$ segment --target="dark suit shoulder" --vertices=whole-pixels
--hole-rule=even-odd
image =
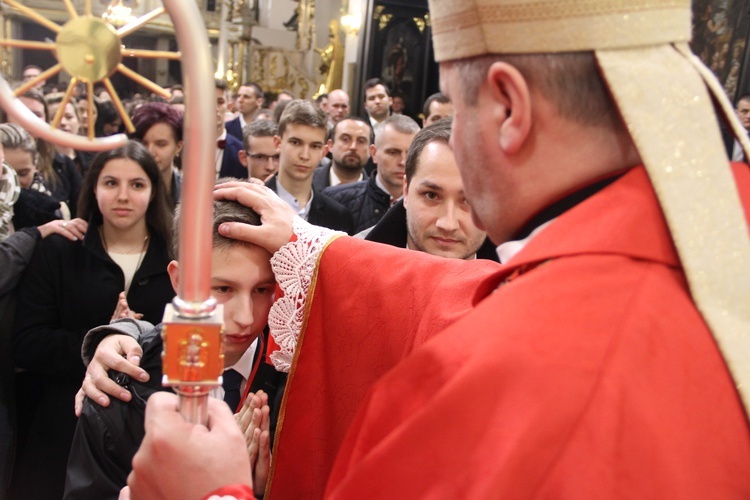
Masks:
[[[329,187],[323,190],[323,194],[336,201],[346,206],[354,200],[361,198],[366,191],[368,181],[365,180],[352,183]]]
[[[354,224],[351,212],[346,206],[318,191],[314,191],[314,195],[308,219],[308,223],[346,232],[352,234]]]
[[[243,149],[242,141],[228,134],[227,133],[226,143],[224,151],[224,155],[220,172],[220,177],[233,177],[241,179],[245,179],[248,177],[247,168],[239,161],[239,151]]]
[[[313,188],[319,191],[322,191],[330,186],[330,173],[331,165],[329,161],[327,165],[323,165],[318,167],[313,174]]]
[[[242,131],[242,127],[239,116],[225,123],[225,127],[228,134],[241,141],[243,137]]]

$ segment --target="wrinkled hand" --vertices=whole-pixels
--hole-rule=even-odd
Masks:
[[[149,398],[145,418],[145,437],[132,462],[133,469],[128,478],[128,484],[132,498],[157,500],[183,498],[200,498],[221,487],[233,484],[252,485],[250,466],[243,437],[227,405],[222,401],[208,397],[208,427],[186,422],[178,410],[178,399],[176,395],[158,391]]]
[[[100,342],[88,367],[81,389],[76,396],[75,403],[75,414],[80,417],[85,396],[102,406],[108,406],[110,402],[107,395],[113,396],[123,401],[130,401],[132,394],[108,377],[108,370],[113,369],[123,373],[135,380],[148,381],[149,377],[148,373],[139,367],[142,354],[142,350],[137,341],[128,335],[120,334],[113,334],[107,336]]]
[[[42,238],[44,238],[53,233],[61,235],[73,241],[82,240],[88,227],[88,222],[80,218],[76,218],[69,221],[61,219],[52,221],[37,227],[40,233]]]
[[[127,300],[126,294],[123,290],[118,296],[118,300],[115,311],[112,317],[112,320],[127,318],[138,319],[142,319],[143,314],[132,311],[129,307]]]
[[[296,214],[293,209],[270,189],[263,185],[250,182],[230,182],[215,186],[214,198],[218,200],[232,200],[252,209],[260,215],[261,221],[261,227],[238,222],[228,222],[220,225],[219,231],[223,236],[255,244],[262,247],[272,254],[284,245],[289,242],[293,234],[292,220]]]
[[[269,473],[271,456],[270,449],[270,409],[268,405],[268,395],[260,389],[256,394],[249,394],[240,411],[234,416],[244,436],[253,473],[254,493],[261,496],[264,492]]]

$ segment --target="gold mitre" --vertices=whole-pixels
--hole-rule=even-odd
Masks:
[[[712,97],[750,159],[750,142],[719,82],[687,46],[691,32],[690,0],[429,0],[436,60],[443,62],[490,54],[523,54],[591,51],[648,172],[676,246],[695,304],[712,332],[730,370],[748,415],[750,415],[750,233],[722,141]]]
[[[437,62],[488,54],[538,53],[584,51],[689,41],[691,32],[691,8],[688,0],[445,0],[429,0],[435,56]]]

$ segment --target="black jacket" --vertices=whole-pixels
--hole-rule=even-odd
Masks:
[[[354,221],[354,234],[355,234],[374,225],[383,217],[390,207],[390,195],[379,188],[376,183],[376,175],[372,175],[369,179],[353,183],[326,188],[322,193],[343,205],[349,210]]]
[[[243,132],[242,127],[239,116],[225,123],[225,127],[227,131],[228,135],[230,135],[242,142],[243,138]]]
[[[53,167],[58,177],[56,185],[51,194],[52,198],[59,202],[63,202],[67,204],[71,213],[71,218],[75,218],[77,211],[77,205],[82,185],[82,178],[73,160],[59,153],[56,153],[53,161]]]
[[[399,200],[385,215],[368,233],[364,239],[370,241],[382,243],[402,248],[406,248],[408,231],[406,217],[406,210],[403,204],[403,200]],[[499,262],[496,247],[489,238],[485,238],[484,242],[477,252],[477,258]]]
[[[144,436],[144,419],[147,398],[156,392],[172,390],[161,385],[162,373],[161,355],[163,348],[160,324],[150,332],[139,339],[144,351],[141,365],[150,375],[149,382],[144,383],[131,380],[123,374],[112,372],[111,377],[131,392],[132,398],[129,404],[111,397],[111,405],[105,408],[86,400],[75,434],[68,464],[64,499],[117,499],[121,488],[125,486],[132,467],[131,462]],[[256,392],[262,388],[269,395],[269,404],[274,401],[284,375],[266,363],[263,354],[257,373],[250,385],[250,392]],[[264,331],[256,356],[265,352],[268,334]],[[272,434],[274,430],[278,411],[272,411]]]
[[[96,224],[90,224],[83,242],[74,242],[53,234],[38,243],[31,262],[20,284],[14,327],[14,365],[24,370],[16,375],[16,389],[18,432],[18,450],[11,498],[60,498],[64,487],[65,469],[76,422],[72,409],[73,399],[81,384],[85,370],[79,354],[83,337],[91,327],[108,323],[115,309],[118,295],[124,288],[124,277],[120,267],[105,253]],[[165,305],[175,296],[166,269],[169,259],[165,243],[152,236],[144,259],[133,279],[128,295],[131,309],[142,314],[147,321],[157,323],[161,320]]]
[[[313,197],[307,221],[311,224],[345,232],[349,234],[353,234],[353,227],[352,216],[347,208],[338,202],[333,200],[317,190],[313,186]],[[266,181],[266,186],[277,193],[277,175]]]
[[[248,179],[248,169],[240,162],[238,154],[243,148],[242,141],[237,139],[228,133],[226,139],[226,143],[223,156],[221,170],[220,168],[219,177],[232,177],[240,179]]]
[[[313,188],[321,192],[330,186],[330,172],[332,167],[332,163],[330,159],[324,158],[320,165],[318,166],[313,175]],[[363,180],[367,180],[369,175],[363,170]]]
[[[313,175],[313,188],[318,191],[322,191],[330,186],[330,179],[331,159],[324,157],[320,164],[316,169]]]
[[[15,442],[15,406],[14,395],[11,333],[16,294],[14,290],[24,270],[30,261],[37,243],[41,237],[37,228],[27,228],[14,233],[0,243],[0,280],[0,500],[4,498],[10,479]]]

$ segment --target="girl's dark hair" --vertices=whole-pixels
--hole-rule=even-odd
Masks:
[[[123,147],[100,153],[94,158],[84,178],[78,203],[78,216],[95,226],[102,225],[103,219],[94,192],[100,173],[108,162],[115,159],[129,159],[140,165],[152,183],[152,198],[149,204],[146,215],[146,222],[153,236],[158,237],[165,245],[169,252],[171,248],[171,230],[172,214],[169,208],[167,191],[156,162],[145,147],[137,141],[131,140]]]
[[[167,103],[151,102],[142,105],[132,114],[132,121],[135,128],[134,133],[129,137],[142,141],[149,129],[158,123],[163,123],[169,126],[173,132],[175,142],[180,142],[183,138],[183,117],[181,113]]]
[[[104,137],[104,125],[113,123],[120,119],[120,116],[114,104],[108,101],[103,101],[98,104],[98,115],[95,124],[95,133],[96,137]],[[120,129],[122,129],[121,125]]]

